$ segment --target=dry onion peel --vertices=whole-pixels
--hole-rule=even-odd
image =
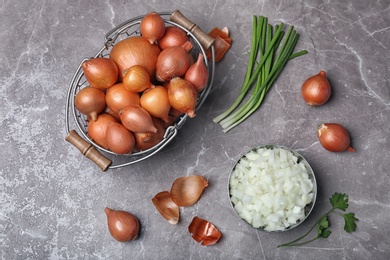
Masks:
[[[189,231],[193,239],[198,242],[201,242],[201,245],[205,246],[212,245],[216,244],[219,240],[221,238],[222,234],[213,224],[208,221],[195,216],[192,221],[188,228]]]
[[[179,206],[188,206],[192,205],[197,202],[203,191],[208,185],[208,181],[201,176],[197,175],[190,176],[180,177],[175,180],[171,188],[170,193],[173,201]]]
[[[180,214],[179,211],[179,206],[174,202],[173,201],[169,192],[167,191],[162,191],[155,195],[152,199],[153,204],[160,213],[169,223],[173,224],[173,225],[178,223]]]

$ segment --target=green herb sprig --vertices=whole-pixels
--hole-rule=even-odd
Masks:
[[[327,216],[333,212],[336,213],[344,218],[344,230],[349,233],[356,231],[357,226],[355,222],[359,220],[356,218],[354,213],[341,213],[334,210],[338,210],[337,209],[345,212],[349,205],[348,202],[349,199],[347,194],[339,193],[335,192],[330,199],[330,201],[332,208],[321,217],[312,227],[309,231],[300,237],[288,243],[282,244],[277,247],[281,247],[294,246],[299,246],[307,244],[320,238],[328,238],[332,232],[329,230],[330,224]],[[314,238],[301,242],[302,240],[312,232],[315,227],[318,234]]]
[[[225,133],[242,122],[259,108],[266,94],[273,84],[289,60],[296,58],[307,53],[306,49],[293,54],[293,52],[299,38],[299,34],[296,31],[293,26],[288,26],[286,33],[283,29],[285,24],[281,23],[274,27],[268,23],[268,18],[261,16],[253,16],[252,35],[251,47],[249,55],[249,59],[245,76],[240,92],[233,104],[224,112],[213,119],[214,123],[219,123],[222,127]],[[249,96],[244,104],[243,101],[247,95]]]

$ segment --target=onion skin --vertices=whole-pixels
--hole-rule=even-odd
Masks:
[[[94,58],[83,62],[82,67],[85,77],[90,85],[93,87],[101,89],[106,89],[110,87],[115,84],[118,78],[118,68],[114,62],[107,58],[100,57]]]
[[[333,152],[341,152],[346,151],[354,152],[354,148],[350,147],[350,136],[346,128],[339,124],[335,123],[324,123],[319,126],[318,131],[318,137],[321,144],[326,150]]]
[[[165,129],[162,120],[157,118],[152,117],[153,125],[157,128],[157,132],[150,132],[134,133],[135,141],[135,145],[134,150],[137,151],[144,151],[151,148],[159,143],[163,138],[165,133]]]
[[[168,81],[174,77],[179,77],[184,76],[190,65],[191,60],[186,49],[180,46],[173,47],[169,47],[163,50],[160,54],[157,59],[156,66],[156,80],[163,82]]]
[[[203,191],[208,185],[208,181],[201,176],[197,175],[187,176],[177,178],[174,182],[171,188],[170,192],[172,200],[179,206],[190,206],[197,202]]]
[[[201,242],[201,245],[206,246],[212,245],[216,244],[219,240],[221,238],[222,234],[213,224],[208,221],[195,216],[192,221],[188,228],[189,231],[192,236],[193,239],[197,242]]]
[[[106,114],[101,114],[97,117],[97,121],[90,121],[88,125],[88,133],[92,140],[103,148],[108,149],[108,146],[106,140],[106,136],[107,130],[110,124],[113,122],[117,123],[118,121],[113,116]]]
[[[180,212],[179,211],[179,206],[177,205],[173,202],[169,192],[167,191],[162,191],[155,195],[152,199],[153,204],[163,217],[170,223],[174,225],[178,223],[179,219]]]
[[[104,92],[99,89],[91,87],[86,87],[82,89],[76,94],[74,102],[75,102],[75,106],[79,112],[85,115],[87,115],[91,117],[93,121],[96,121],[97,119],[98,114],[100,113],[105,109],[106,105],[105,96]]]
[[[130,213],[125,211],[113,210],[109,208],[105,208],[105,212],[107,216],[107,222],[109,231],[113,238],[120,242],[125,242],[133,240],[137,238],[139,233],[140,225],[138,219],[134,215]]]
[[[168,87],[168,95],[171,105],[174,109],[186,114],[191,118],[195,117],[195,108],[197,100],[197,90],[193,87],[191,83],[186,80],[179,77],[175,77],[169,82]]]
[[[159,86],[153,86],[142,93],[140,100],[140,104],[151,116],[156,117],[162,119],[165,123],[169,122],[169,114],[171,107],[168,96],[168,91],[165,87]]]
[[[135,93],[130,91],[126,89],[123,83],[117,83],[106,91],[106,95],[105,97],[107,106],[108,106],[113,113],[118,114],[121,109],[127,106],[134,105],[139,105],[140,103],[140,97],[138,93]]]
[[[117,66],[119,70],[119,76],[122,80],[124,71],[134,65],[139,65],[145,68],[148,72],[151,77],[155,75],[156,66],[157,58],[161,51],[159,47],[155,44],[150,44],[147,39],[141,36],[132,36],[134,37],[129,37],[115,44],[110,52],[109,58],[114,61]]]
[[[151,115],[146,111],[146,110],[139,106],[127,106],[119,111],[119,115],[122,123],[126,128],[134,133],[147,132],[151,132],[155,133],[159,130],[154,126]]]
[[[169,47],[181,46],[186,42],[190,40],[189,37],[185,31],[178,27],[173,26],[169,26],[165,28],[165,33],[162,38],[158,40],[158,44],[162,50],[163,50]]]
[[[135,144],[135,140],[133,134],[126,128],[121,124],[117,123],[111,123],[107,129],[106,134],[106,140],[108,148],[109,149],[113,152],[117,154],[127,154],[131,153],[133,149]]]
[[[322,70],[318,73],[319,74],[310,77],[304,82],[301,88],[302,97],[306,102],[308,104],[312,106],[320,106],[326,103],[329,99],[331,95],[331,86],[326,76],[326,72]]]
[[[141,92],[148,88],[152,86],[150,80],[150,75],[149,75],[147,70],[141,66],[139,65],[135,65],[125,70],[123,78],[123,83],[126,89],[133,92]]]
[[[200,53],[197,60],[194,64],[190,66],[185,75],[184,78],[192,84],[196,90],[198,92],[202,91],[205,87],[208,81],[208,71],[206,66],[205,65],[204,58],[203,54]]]
[[[146,38],[149,42],[150,44],[154,44],[156,40],[162,38],[165,32],[165,23],[161,16],[155,12],[151,12],[143,17],[140,24],[140,31],[142,36]]]

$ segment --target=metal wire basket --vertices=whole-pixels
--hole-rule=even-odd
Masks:
[[[81,153],[94,162],[104,171],[115,168],[131,165],[146,159],[157,153],[167,145],[177,134],[179,129],[183,126],[189,116],[185,114],[178,117],[175,123],[166,129],[163,139],[157,144],[149,149],[124,155],[118,155],[109,150],[103,148],[93,141],[88,135],[88,124],[87,117],[79,112],[75,107],[74,103],[74,99],[77,93],[83,88],[90,85],[86,80],[82,68],[82,63],[89,58],[85,58],[79,65],[72,79],[68,90],[66,102],[66,112],[65,125],[67,134],[65,139],[79,149]],[[180,28],[187,33],[193,46],[191,53],[195,59],[201,52],[206,58],[206,50],[210,48],[211,56],[211,60],[205,59],[205,64],[208,70],[209,77],[207,85],[198,95],[195,110],[200,108],[208,95],[213,83],[215,62],[214,50],[213,43],[214,39],[206,34],[195,24],[186,18],[177,9],[173,12],[164,12],[158,13],[163,19],[167,26],[175,26]],[[111,30],[105,36],[105,40],[104,45],[93,58],[100,57],[108,57],[111,50],[116,42],[129,37],[141,35],[139,27],[141,21],[144,16],[140,16],[135,18],[127,20]],[[71,119],[76,126],[78,131],[71,129]],[[113,163],[114,160],[122,162]]]

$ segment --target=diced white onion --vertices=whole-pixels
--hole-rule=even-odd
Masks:
[[[232,204],[240,217],[256,228],[263,228],[268,231],[284,230],[295,224],[305,217],[305,206],[313,201],[313,183],[309,176],[307,169],[303,163],[298,161],[298,159],[292,152],[281,147],[269,148],[262,147],[251,151],[241,158],[232,172],[230,180],[230,196]]]

